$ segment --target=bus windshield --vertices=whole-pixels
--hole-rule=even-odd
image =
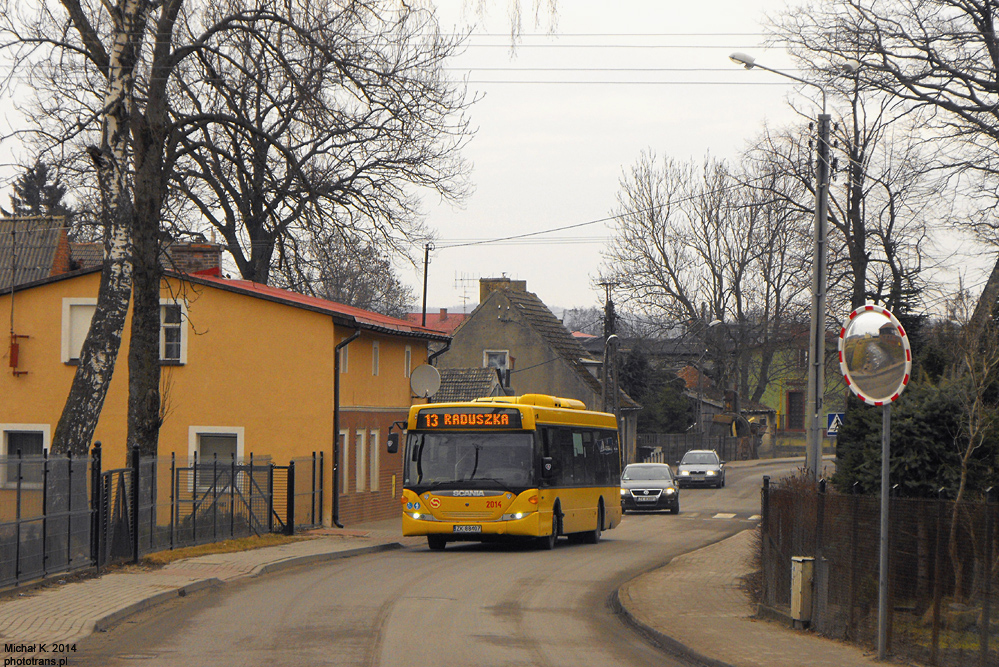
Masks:
[[[523,489],[534,485],[534,466],[533,462],[534,440],[532,433],[435,432],[431,433],[412,433],[408,439],[404,484],[410,488],[517,488]]]

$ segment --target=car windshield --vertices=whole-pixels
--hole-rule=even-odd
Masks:
[[[629,466],[625,468],[621,479],[627,481],[634,480],[668,480],[672,479],[671,471],[668,466],[645,466],[641,467]]]
[[[681,461],[681,464],[709,465],[717,463],[717,459],[713,453],[686,453]]]
[[[487,487],[510,488],[525,488],[533,485],[534,476],[533,453],[533,436],[529,433],[434,432],[411,434],[408,441],[404,484],[411,487],[480,488]]]

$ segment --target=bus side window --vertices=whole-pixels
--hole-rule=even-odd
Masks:
[[[556,484],[564,486],[571,486],[577,483],[575,471],[575,457],[573,436],[572,432],[567,429],[554,429],[554,435],[557,452],[555,456],[557,463],[558,475],[556,479]]]

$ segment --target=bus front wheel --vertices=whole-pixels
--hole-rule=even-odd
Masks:
[[[539,536],[536,540],[537,546],[543,550],[550,550],[554,549],[558,536],[558,530],[559,526],[558,519],[558,508],[557,506],[553,509],[552,516],[552,523],[551,534],[546,536]]]
[[[437,551],[441,551],[445,549],[446,543],[446,539],[441,535],[432,535],[427,535],[428,545],[431,550]]]

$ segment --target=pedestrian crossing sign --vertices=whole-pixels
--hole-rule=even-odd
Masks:
[[[842,424],[845,417],[845,413],[827,413],[827,429],[826,431],[828,436],[834,436],[838,434],[838,430]]]

